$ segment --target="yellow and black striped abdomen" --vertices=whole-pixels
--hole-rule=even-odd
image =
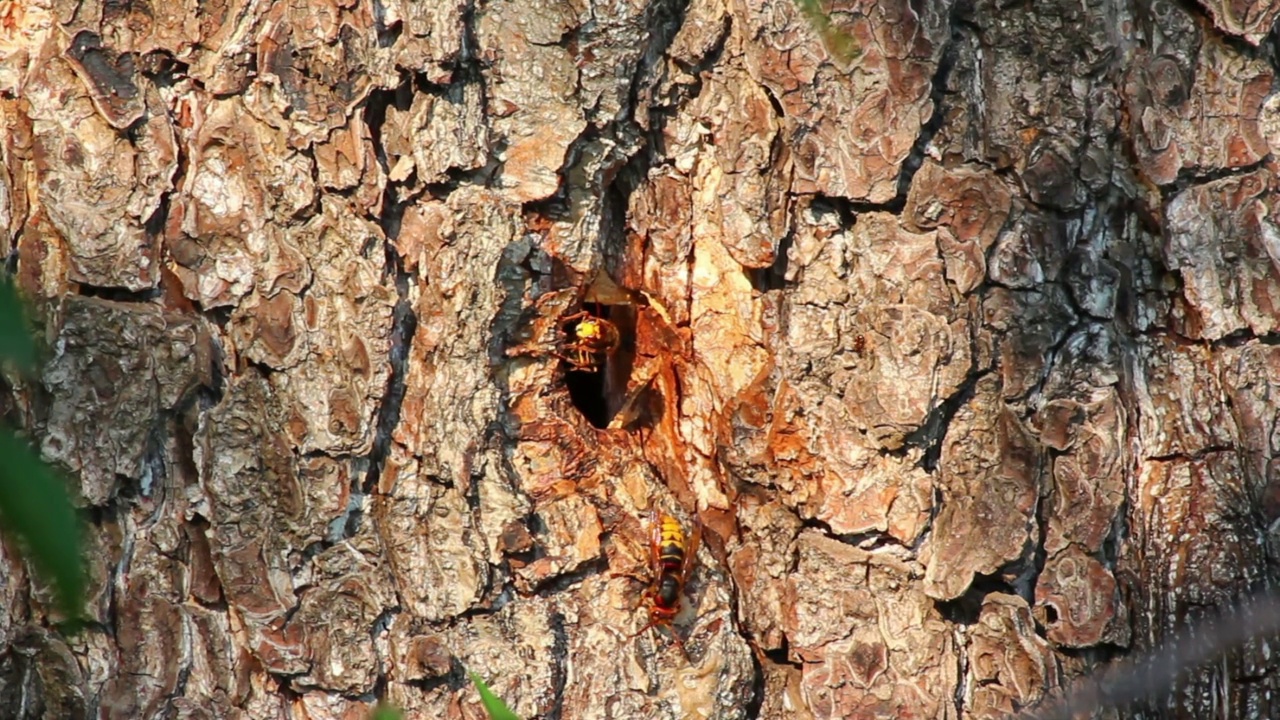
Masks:
[[[678,522],[670,516],[664,515],[661,520],[659,550],[659,563],[664,570],[678,572],[684,560],[686,549],[686,542],[683,530]]]

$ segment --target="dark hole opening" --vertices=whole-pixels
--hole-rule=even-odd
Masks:
[[[1052,625],[1057,623],[1059,619],[1058,609],[1052,604],[1047,603],[1043,605],[1044,611],[1044,617],[1047,625]]]
[[[566,373],[566,384],[573,404],[595,428],[604,428],[608,426],[610,415],[604,391],[604,372],[586,372],[571,370]]]
[[[635,348],[635,311],[632,307],[621,305],[599,305],[590,302],[586,308],[591,313],[612,323],[618,331],[620,340],[617,350],[602,360],[599,371],[587,372],[575,370],[570,367],[566,373],[566,384],[573,404],[595,428],[606,428],[623,403],[634,360]],[[572,333],[575,328],[571,325],[565,328],[566,333]]]

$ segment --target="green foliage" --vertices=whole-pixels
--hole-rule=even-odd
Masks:
[[[861,56],[862,51],[856,39],[848,32],[836,26],[828,13],[824,11],[822,0],[794,0],[801,13],[819,35],[824,45],[834,58],[846,63],[850,62]]]
[[[16,288],[7,276],[0,276],[0,361],[6,361],[13,364],[22,374],[31,375],[35,370],[37,353],[35,344],[29,333],[25,310]]]
[[[502,700],[495,696],[492,692],[476,673],[472,672],[469,674],[480,695],[482,704],[492,720],[519,720],[518,716],[509,709]]]
[[[83,598],[85,582],[81,562],[79,526],[64,481],[42,462],[31,448],[8,428],[0,427],[0,526],[26,553],[38,573],[53,585],[62,613],[72,619],[78,617]],[[6,363],[26,375],[34,374],[37,355],[36,346],[30,335],[22,302],[9,278],[0,276],[0,363]]]
[[[495,696],[477,674],[469,673],[470,677],[475,685],[480,695],[482,704],[492,720],[521,720],[505,704],[502,700]],[[398,708],[381,702],[375,709],[370,717],[370,720],[404,720],[404,715]]]
[[[394,706],[383,703],[380,703],[374,710],[369,720],[404,720],[404,716],[402,712]]]

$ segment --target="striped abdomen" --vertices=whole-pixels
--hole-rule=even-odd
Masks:
[[[686,542],[683,530],[674,518],[664,515],[661,520],[660,530],[658,579],[655,595],[655,605],[664,610],[674,611],[678,609],[684,563],[686,551]]]

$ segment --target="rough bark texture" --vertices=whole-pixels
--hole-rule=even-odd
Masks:
[[[481,718],[465,666],[527,718],[989,718],[1026,708],[1111,658],[1149,650],[1210,608],[1272,583],[1280,547],[1280,223],[1280,125],[1274,3],[1202,0],[897,1],[659,0],[626,3],[411,0],[0,0],[0,253],[38,308],[51,355],[39,383],[11,386],[10,415],[71,478],[89,528],[87,631],[64,637],[48,596],[10,545],[0,548],[0,716],[28,718],[361,718],[382,698],[417,718]],[[1190,674],[1168,698],[1148,699],[1143,717],[1280,717],[1280,666],[1262,640]],[[705,529],[675,634],[644,632],[650,511]],[[585,307],[612,320],[624,340],[598,376],[570,373],[555,353],[561,319]]]

